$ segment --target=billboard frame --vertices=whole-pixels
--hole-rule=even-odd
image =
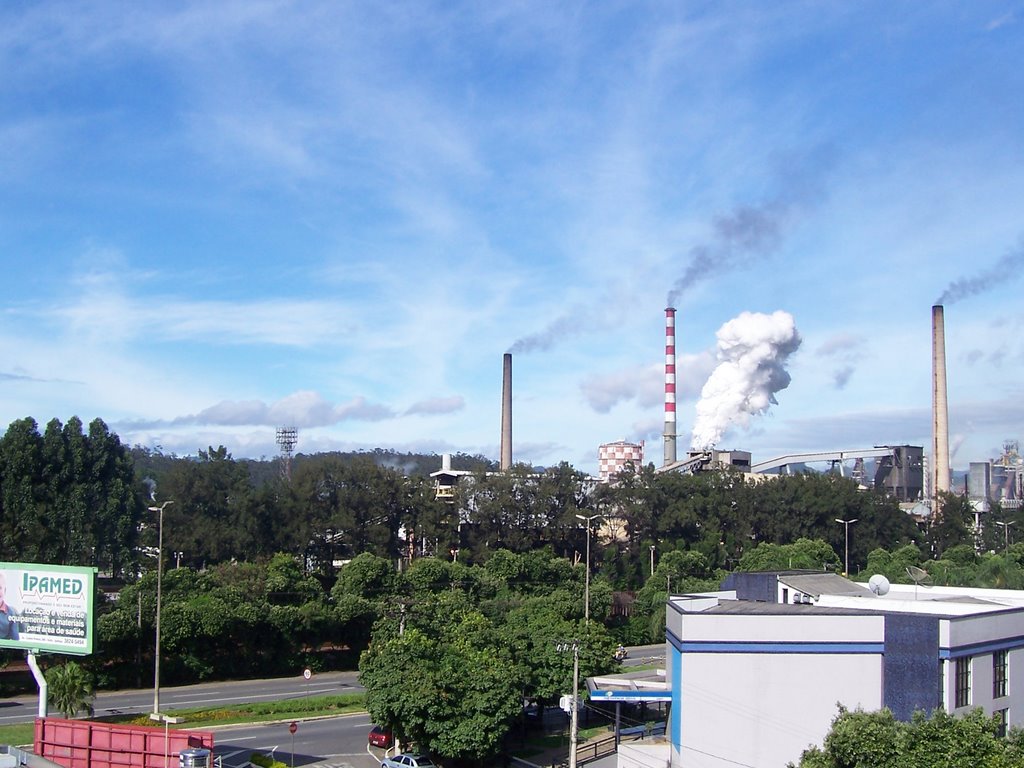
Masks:
[[[6,622],[16,625],[17,639],[6,637],[0,638],[0,648],[20,649],[32,652],[44,651],[79,656],[92,655],[95,618],[95,580],[97,568],[91,567],[52,565],[47,564],[0,562],[0,576],[5,577],[4,600],[12,609]]]

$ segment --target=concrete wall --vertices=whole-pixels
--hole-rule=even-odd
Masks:
[[[879,709],[882,705],[883,675],[883,616],[693,614],[683,617],[684,638],[670,638],[670,651],[675,677],[673,705],[673,765],[728,766],[781,766],[798,761],[803,750],[822,741],[838,711],[837,702],[849,708]]]
[[[620,744],[617,753],[617,768],[669,768],[671,755],[668,744],[638,745]]]

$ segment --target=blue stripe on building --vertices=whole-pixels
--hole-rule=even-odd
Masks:
[[[879,642],[754,642],[732,641],[681,641],[677,649],[682,653],[752,653],[777,654],[882,654],[886,644]]]
[[[1024,635],[994,641],[939,649],[939,658],[946,660],[953,659],[1005,650],[1011,650],[1024,648]]]

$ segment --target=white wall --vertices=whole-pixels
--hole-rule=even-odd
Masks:
[[[1024,648],[1015,648],[1008,651],[1008,696],[992,699],[993,673],[993,653],[988,649],[980,649],[971,656],[971,697],[968,707],[955,709],[955,659],[944,662],[944,703],[946,711],[962,713],[979,706],[989,715],[1000,709],[1009,709],[1008,726],[1024,726]],[[1024,616],[1017,612],[1002,612],[940,621],[940,647],[955,651],[966,646],[1012,640],[1024,634]]]
[[[850,708],[878,709],[881,705],[882,658],[878,655],[786,654],[686,654],[682,655],[681,725],[679,762],[680,766],[784,766],[790,761],[798,761],[802,751],[812,744],[820,745],[838,711],[837,701]]]
[[[667,743],[645,745],[620,743],[617,753],[617,768],[668,768],[670,761],[670,748]]]
[[[685,651],[671,650],[671,666],[679,665],[679,696],[673,707],[678,707],[679,731],[672,740],[680,744],[676,764],[683,766],[785,766],[788,761],[797,761],[806,747],[821,743],[838,711],[837,701],[850,708],[878,709],[882,704],[883,660],[880,653],[844,653],[842,643],[878,644],[880,652],[884,637],[884,617],[868,614],[840,615],[783,610],[779,613],[701,613],[684,615],[674,624]],[[703,643],[712,643],[705,652]]]

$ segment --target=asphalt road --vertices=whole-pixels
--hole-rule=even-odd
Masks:
[[[264,701],[277,701],[310,696],[363,691],[355,671],[314,674],[308,682],[300,674],[294,677],[246,681],[204,683],[186,686],[160,688],[159,702],[161,711],[205,706],[210,707]],[[98,692],[94,701],[94,708],[96,716],[114,714],[144,714],[154,711],[154,691],[150,689],[142,689]],[[0,700],[0,725],[32,722],[38,713],[38,696]]]
[[[362,714],[298,721],[296,733],[292,736],[286,722],[255,725],[231,726],[215,729],[215,755],[221,757],[223,768],[240,768],[247,763],[251,754],[257,752],[269,755],[289,766],[334,766],[338,768],[373,768],[380,765],[381,750],[370,747],[367,742],[367,735],[372,725],[367,714]]]

